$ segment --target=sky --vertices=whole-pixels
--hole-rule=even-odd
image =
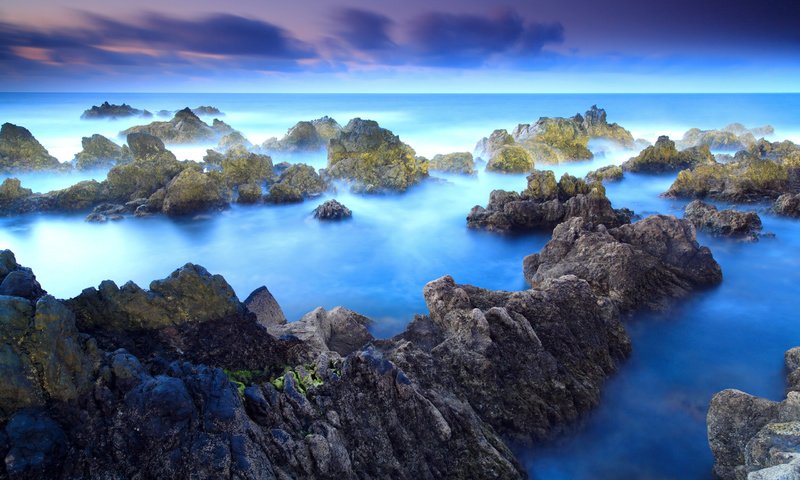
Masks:
[[[508,93],[643,92],[798,92],[800,68],[800,0],[603,0],[512,0],[505,3],[485,0],[353,0],[347,1],[325,0],[139,0],[135,3],[103,0],[1,0],[0,5],[0,91],[311,92]]]

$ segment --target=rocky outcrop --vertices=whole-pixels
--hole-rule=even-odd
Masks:
[[[797,194],[787,193],[778,197],[773,205],[772,210],[777,214],[790,217],[800,217],[800,193]]]
[[[227,134],[221,137],[217,145],[217,147],[220,151],[225,152],[229,149],[235,147],[242,147],[246,149],[250,149],[253,145],[245,136],[236,130],[235,132]]]
[[[134,133],[145,133],[157,137],[167,144],[184,144],[208,142],[217,142],[222,136],[232,133],[234,129],[215,118],[211,126],[202,121],[190,108],[177,111],[171,120],[153,122],[147,125],[135,126],[123,131],[120,135],[128,135]]]
[[[259,203],[263,198],[263,190],[260,183],[247,183],[238,186],[237,193],[236,202],[242,204],[252,204]]]
[[[550,171],[534,171],[528,178],[528,188],[520,193],[497,190],[491,192],[488,207],[474,206],[467,217],[467,225],[471,228],[481,228],[497,231],[520,231],[540,229],[551,229],[568,218],[579,216],[596,223],[601,223],[611,228],[630,222],[633,213],[626,209],[614,210],[601,183],[589,184],[565,173],[556,184],[554,173]]]
[[[226,208],[230,201],[230,191],[212,175],[200,172],[192,168],[186,168],[173,178],[166,187],[162,208],[163,213],[172,216],[179,216],[190,215],[216,209]]]
[[[693,128],[685,132],[679,143],[679,147],[683,149],[702,146],[707,146],[712,150],[732,151],[733,152],[750,148],[756,144],[756,137],[774,134],[774,128],[769,125],[752,129],[747,129],[743,124],[733,123],[721,129],[703,130],[697,128]]]
[[[248,151],[244,146],[233,146],[226,151],[224,155],[211,151],[203,158],[209,163],[217,165],[221,168],[223,180],[229,187],[233,187],[248,184],[261,184],[273,178],[273,165],[271,157],[267,155],[259,154]]]
[[[164,187],[185,168],[190,164],[179,162],[170,151],[166,149],[163,142],[157,137],[143,133],[134,133],[127,136],[127,143],[134,157],[131,162],[113,167],[109,172],[106,180],[109,199],[126,202],[138,198],[148,198],[160,189]]]
[[[334,221],[347,219],[352,217],[352,211],[348,208],[334,199],[325,202],[316,207],[313,212],[314,217],[321,220],[334,220]]]
[[[60,162],[45,149],[26,128],[9,123],[4,123],[0,129],[0,173],[62,169]]]
[[[333,119],[329,117],[324,117],[311,121],[303,121],[299,122],[289,129],[286,135],[281,140],[274,137],[267,140],[262,144],[261,148],[268,151],[289,152],[316,151],[325,148],[331,138],[335,138],[341,130],[341,126]]]
[[[674,298],[682,297],[695,290],[717,285],[722,279],[721,269],[707,247],[702,247],[697,243],[694,227],[687,221],[664,215],[653,215],[637,222],[611,229],[580,217],[571,218],[554,229],[552,238],[541,251],[525,258],[523,264],[524,276],[533,286],[566,275],[574,275],[589,282],[596,294],[609,298],[625,313],[642,307],[664,311]]]
[[[714,473],[717,478],[724,480],[773,480],[794,478],[800,475],[800,384],[800,348],[796,347],[786,352],[785,362],[789,377],[789,391],[785,400],[777,402],[755,397],[741,391],[730,389],[719,392],[711,400],[707,416],[708,442],[715,459]]]
[[[519,145],[506,145],[499,148],[492,158],[487,162],[486,170],[503,173],[526,173],[532,171],[535,165],[534,159],[531,155],[528,150]]]
[[[610,166],[602,167],[590,172],[586,176],[586,180],[590,182],[602,182],[619,181],[624,177],[624,173],[622,167],[615,165],[608,165]]]
[[[120,146],[103,136],[98,134],[88,137],[82,137],[82,151],[76,154],[73,161],[76,168],[80,170],[102,169],[111,167],[118,164],[122,164],[130,162],[133,158],[131,151],[127,146]]]
[[[475,164],[472,154],[468,152],[457,152],[448,154],[436,154],[428,163],[428,169],[442,172],[472,175],[475,173]]]
[[[607,121],[607,115],[605,110],[594,105],[581,117],[580,113],[575,117],[575,121],[581,123],[591,139],[600,139],[610,141],[624,148],[633,148],[635,144],[634,138],[631,133],[616,123],[609,124]]]
[[[711,233],[711,235],[737,237],[756,241],[762,226],[761,220],[756,212],[741,212],[731,209],[719,210],[714,206],[699,200],[694,200],[685,207],[684,218],[693,224],[697,229]]]
[[[717,163],[707,146],[694,147],[683,151],[678,151],[673,141],[666,136],[660,136],[654,145],[643,149],[638,156],[634,157],[622,164],[622,169],[626,171],[649,173],[663,173],[676,171],[701,165],[712,165]]]
[[[319,196],[328,188],[327,182],[310,166],[305,164],[295,164],[290,166],[283,171],[275,184],[271,185],[270,190],[265,199],[268,203],[293,203],[302,202],[305,198]]]
[[[742,203],[774,199],[785,193],[796,193],[793,180],[800,170],[797,166],[778,161],[751,158],[737,154],[737,159],[730,163],[700,165],[692,169],[682,170],[664,196],[680,198],[706,198],[737,203]]]
[[[403,191],[428,176],[428,167],[426,163],[418,161],[412,148],[403,142],[389,130],[380,127],[377,122],[356,118],[349,122],[328,144],[328,167],[326,172],[331,178],[349,181],[356,192],[373,193],[385,191]]]
[[[221,116],[225,114],[216,107],[212,106],[199,106],[190,110],[195,114],[199,116],[203,115],[212,116]]]
[[[287,320],[280,306],[266,286],[262,286],[252,292],[243,303],[247,310],[256,315],[257,320],[262,326],[269,327],[275,325],[287,324]]]
[[[145,118],[153,116],[149,111],[134,108],[129,105],[124,103],[120,105],[110,104],[107,100],[99,106],[93,106],[89,109],[85,110],[81,116],[82,119],[113,119],[130,117],[135,116],[139,116]]]
[[[479,141],[475,148],[476,155],[482,159],[487,161],[494,157],[501,148],[507,145],[513,145],[515,142],[514,138],[504,129],[496,129],[489,137],[485,137]]]
[[[274,336],[279,337],[291,334],[310,347],[312,352],[335,352],[342,356],[347,356],[374,340],[368,329],[372,322],[368,318],[342,307],[337,307],[329,311],[320,307],[305,315],[299,321],[288,323],[273,323],[267,326],[268,331]]]

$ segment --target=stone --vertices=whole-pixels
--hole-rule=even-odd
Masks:
[[[373,340],[373,336],[369,333],[368,328],[371,324],[371,320],[348,309],[341,307],[337,307],[329,311],[320,307],[305,315],[298,322],[284,323],[273,323],[267,326],[268,331],[274,336],[293,335],[306,344],[312,352],[318,352],[333,351],[342,356],[347,356]]]
[[[117,164],[121,164],[129,162],[134,158],[128,146],[121,147],[107,138],[99,134],[95,134],[90,137],[82,137],[82,151],[76,154],[74,160],[75,168],[81,170],[85,170],[109,168]]]
[[[172,216],[192,215],[214,209],[220,209],[226,207],[229,201],[229,191],[214,178],[210,175],[199,172],[195,169],[187,168],[174,177],[167,186],[162,209],[165,214]]]
[[[352,211],[345,206],[334,199],[325,202],[316,207],[313,212],[314,217],[321,220],[341,220],[353,217],[352,216]]]
[[[215,119],[211,126],[203,122],[190,108],[185,108],[176,112],[173,118],[168,121],[158,121],[145,125],[135,126],[122,131],[121,135],[127,136],[132,133],[145,133],[157,137],[167,144],[186,144],[206,142],[216,142],[223,136],[234,132],[229,125]]]
[[[695,147],[682,151],[678,151],[673,141],[667,136],[660,136],[654,145],[646,148],[637,156],[623,163],[621,168],[625,171],[649,173],[655,174],[676,171],[702,165],[714,165],[716,161],[707,146]]]
[[[615,165],[608,165],[610,166],[602,167],[590,172],[586,176],[586,180],[592,182],[598,182],[619,181],[624,177],[624,173],[622,167]]]
[[[530,153],[524,148],[518,145],[506,145],[500,148],[496,153],[489,161],[486,167],[487,171],[492,171],[504,173],[526,173],[531,171],[535,164],[534,160]]]
[[[243,303],[247,310],[256,315],[258,322],[266,327],[286,324],[287,320],[280,306],[265,285],[255,290],[245,299]]]
[[[107,101],[105,101],[99,106],[93,106],[89,109],[85,110],[81,116],[81,119],[113,119],[130,117],[134,116],[149,117],[153,115],[146,110],[142,110],[134,108],[127,104],[123,103],[119,105],[111,104]]]
[[[0,173],[53,170],[62,168],[61,163],[46,150],[26,128],[9,123],[4,123],[0,129]]]
[[[435,155],[428,163],[429,170],[439,171],[449,173],[455,173],[469,175],[475,174],[475,164],[472,154],[468,152],[457,152],[444,155]]]
[[[698,230],[707,231],[713,235],[745,238],[753,240],[757,239],[762,226],[761,220],[756,212],[741,212],[730,209],[720,211],[714,206],[699,200],[694,200],[685,207],[684,218],[693,224]]]

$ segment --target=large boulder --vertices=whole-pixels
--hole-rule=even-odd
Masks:
[[[534,171],[528,177],[528,187],[521,193],[498,190],[492,191],[486,208],[479,206],[474,206],[467,217],[467,225],[471,228],[479,228],[497,231],[524,231],[541,229],[548,230],[569,218],[578,216],[599,224],[603,224],[610,228],[629,223],[633,213],[625,209],[614,210],[601,183],[589,184],[565,173],[557,184],[553,171]]]
[[[590,137],[594,139],[601,139],[613,142],[619,146],[626,148],[633,148],[635,144],[634,138],[630,132],[616,123],[609,124],[607,121],[607,115],[605,110],[594,105],[590,109],[586,111],[583,117],[576,115],[575,120],[580,122]]]
[[[261,148],[268,151],[289,152],[318,151],[326,147],[330,139],[336,137],[341,130],[341,126],[332,118],[326,116],[312,121],[301,121],[291,127],[283,138],[279,139],[273,137],[267,140],[262,144]]]
[[[752,129],[748,129],[743,124],[733,123],[721,129],[702,130],[697,128],[693,128],[685,132],[679,143],[681,149],[703,146],[707,146],[713,150],[734,151],[744,150],[753,147],[756,143],[756,138],[762,136],[774,133],[774,128],[769,125]]]
[[[695,147],[682,151],[678,151],[673,141],[666,136],[660,136],[654,145],[646,148],[640,152],[638,156],[632,158],[622,164],[622,169],[626,171],[650,173],[663,173],[676,171],[701,165],[712,165],[716,162],[707,145]]]
[[[134,158],[131,162],[113,167],[109,172],[106,181],[109,199],[120,201],[128,201],[137,198],[147,198],[159,189],[164,187],[185,168],[190,167],[188,163],[179,162],[173,153],[165,148],[164,143],[157,137],[143,133],[133,133],[128,136],[127,141]]]
[[[26,128],[9,123],[4,123],[0,129],[0,173],[31,171],[61,169],[61,163],[43,147]]]
[[[281,174],[276,183],[270,186],[270,190],[265,199],[267,202],[280,204],[287,203],[295,203],[302,202],[305,198],[318,196],[328,189],[328,183],[310,166],[305,164],[294,164],[285,169]]]
[[[608,165],[610,166],[602,167],[590,172],[586,175],[586,179],[591,182],[603,182],[618,181],[624,178],[624,173],[622,167],[615,165]]]
[[[713,235],[737,237],[751,239],[758,239],[758,233],[762,228],[761,218],[754,212],[741,212],[731,209],[719,210],[714,206],[699,200],[694,200],[685,207],[684,218],[693,224],[697,229],[709,232]]]
[[[233,132],[230,126],[216,119],[211,126],[202,121],[192,110],[187,107],[176,112],[173,118],[168,121],[158,121],[145,125],[131,127],[121,132],[121,135],[128,135],[132,133],[146,133],[159,138],[166,144],[184,144],[208,142],[214,142],[223,136]]]
[[[328,143],[328,164],[327,173],[331,178],[346,180],[352,183],[355,190],[367,193],[386,191],[404,191],[428,175],[427,163],[421,162],[416,158],[414,150],[389,130],[381,128],[376,121],[354,118]]]
[[[27,198],[33,194],[32,190],[27,188],[22,187],[20,180],[16,178],[11,177],[5,179],[0,186],[0,210],[7,212],[17,210],[14,205]]]
[[[611,229],[581,217],[572,218],[554,228],[552,238],[539,253],[524,258],[523,267],[525,279],[533,285],[565,275],[574,275],[589,282],[596,293],[609,298],[624,312],[643,307],[661,311],[670,304],[672,299],[684,296],[695,290],[720,284],[722,277],[721,269],[707,247],[697,244],[694,227],[687,221],[664,215],[654,215],[634,223]]]
[[[85,170],[105,168],[109,168],[117,164],[121,164],[129,162],[134,158],[128,146],[120,146],[100,134],[95,134],[90,137],[82,137],[82,151],[76,154],[74,159],[75,167],[80,170]]]
[[[271,157],[264,155],[250,152],[241,146],[237,146],[229,148],[221,159],[219,163],[222,169],[222,175],[227,185],[231,187],[247,184],[261,184],[272,178],[273,174],[273,165]]]
[[[98,106],[94,105],[89,109],[85,110],[81,116],[82,119],[113,119],[130,117],[134,116],[151,117],[152,115],[149,111],[137,109],[125,103],[119,105],[115,104],[110,104],[107,100]]]
[[[499,148],[492,158],[487,162],[486,170],[503,173],[526,173],[531,171],[535,167],[535,162],[528,150],[519,145],[506,145]]]
[[[762,159],[743,158],[737,153],[738,160],[725,164],[702,164],[690,169],[680,171],[676,179],[665,193],[665,196],[680,198],[706,198],[734,202],[751,202],[777,198],[782,194],[796,192],[791,178],[798,168],[777,161]]]
[[[256,315],[258,322],[266,327],[274,325],[280,325],[288,322],[280,306],[269,290],[266,286],[262,286],[252,292],[243,303],[247,310]]]
[[[449,173],[456,173],[470,175],[475,174],[475,164],[472,154],[468,152],[456,152],[448,154],[437,154],[429,161],[428,166],[429,170],[439,171]]]
[[[513,145],[515,142],[514,138],[504,129],[496,129],[489,137],[485,137],[479,141],[475,148],[476,155],[487,162],[496,155],[503,146],[509,145]]]
[[[170,181],[166,187],[166,191],[161,211],[170,216],[176,216],[189,215],[226,207],[230,200],[230,191],[213,176],[208,174],[202,173],[194,169],[187,168]]]
[[[373,336],[369,333],[368,328],[372,323],[370,319],[343,307],[337,307],[329,311],[319,307],[302,317],[299,321],[287,323],[272,323],[267,325],[268,331],[275,336],[293,335],[310,347],[311,351],[316,352],[332,351],[342,356],[346,356],[362,347],[373,340]]]

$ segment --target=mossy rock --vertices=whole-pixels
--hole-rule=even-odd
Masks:
[[[428,169],[438,171],[470,175],[475,173],[475,165],[473,155],[468,152],[455,152],[455,153],[435,155],[428,163]]]
[[[229,201],[229,193],[221,183],[210,175],[202,173],[194,169],[186,169],[179,173],[167,186],[162,211],[166,214],[172,216],[188,215],[226,206]]]
[[[258,203],[262,198],[262,188],[260,184],[252,183],[239,185],[238,192],[237,203],[246,204],[251,204]]]
[[[524,148],[518,145],[506,145],[502,147],[488,163],[486,169],[490,171],[505,173],[521,173],[530,172],[534,166],[534,161],[529,152]]]
[[[635,172],[656,173],[665,173],[693,167],[700,165],[717,163],[707,146],[694,147],[678,152],[674,142],[666,136],[660,136],[655,145],[648,147],[641,151],[639,155],[625,162],[622,166],[623,170]]]
[[[624,177],[623,169],[619,166],[615,165],[610,165],[590,172],[586,175],[586,179],[593,182],[618,181]]]
[[[190,108],[185,108],[176,112],[173,118],[168,121],[157,121],[146,125],[134,126],[123,131],[120,135],[128,135],[134,133],[144,133],[158,137],[165,143],[176,144],[185,144],[214,141],[234,131],[231,127],[215,118],[211,126],[203,122]]]
[[[480,140],[477,144],[475,148],[477,155],[485,160],[490,160],[504,145],[512,145],[516,143],[513,137],[504,129],[496,129],[491,135]]]
[[[75,211],[86,210],[105,200],[106,192],[104,185],[94,180],[89,180],[80,182],[64,189],[50,193],[55,196],[55,208],[60,211]]]
[[[0,172],[17,172],[47,170],[55,170],[64,168],[56,158],[50,155],[46,149],[41,145],[27,129],[10,123],[4,123],[0,129]]]
[[[300,192],[302,196],[306,197],[319,195],[327,190],[327,184],[324,180],[315,170],[312,166],[304,164],[295,164],[290,166],[282,172],[277,183],[295,189]]]
[[[311,123],[317,131],[320,137],[324,140],[325,144],[331,139],[336,137],[342,129],[341,125],[334,119],[327,116],[322,117],[311,121]]]
[[[127,146],[120,146],[103,136],[98,134],[88,137],[82,137],[82,151],[75,155],[74,161],[76,169],[85,170],[103,168],[107,168],[117,164],[121,164],[129,162],[133,160],[133,154]]]
[[[558,152],[558,161],[582,160],[591,159],[593,155],[588,148],[589,135],[575,119],[542,117],[533,126],[521,125],[515,129],[514,139],[519,143],[537,154],[541,154],[538,150],[537,144],[541,144],[554,149]]]
[[[583,180],[566,173],[564,173],[558,183],[558,196],[561,201],[565,201],[580,194],[588,194],[592,191],[592,186],[588,184]],[[603,188],[603,193],[605,192]]]
[[[554,172],[550,170],[545,171],[535,170],[527,177],[528,186],[521,194],[528,198],[539,201],[546,201],[558,198],[559,188],[557,181],[556,183]]]
[[[591,138],[607,140],[626,148],[634,148],[635,142],[631,132],[622,127],[616,123],[608,124],[606,111],[594,105],[582,116],[578,114],[575,118],[576,122],[580,123]]]
[[[248,152],[244,147],[238,146],[232,148],[227,151],[224,157],[220,162],[223,177],[228,186],[232,187],[249,183],[253,183],[260,184],[272,178],[273,172],[273,164],[270,156]]]
[[[0,185],[0,206],[5,206],[9,204],[32,195],[32,190],[22,187],[20,179],[14,178],[6,178]]]
[[[160,188],[164,187],[177,175],[185,169],[189,168],[199,170],[200,166],[192,162],[179,162],[174,155],[165,148],[163,142],[156,137],[145,134],[130,134],[128,138],[128,144],[134,156],[133,161],[113,167],[109,172],[106,180],[109,200],[127,201],[137,198],[147,198]]]
[[[271,186],[269,192],[265,198],[265,201],[269,203],[279,204],[298,203],[303,202],[304,197],[301,191],[297,188],[284,183],[278,183]]]
[[[217,148],[223,151],[226,151],[231,148],[236,147],[243,147],[247,149],[251,148],[253,145],[244,135],[237,131],[235,131],[222,137],[217,144]]]

